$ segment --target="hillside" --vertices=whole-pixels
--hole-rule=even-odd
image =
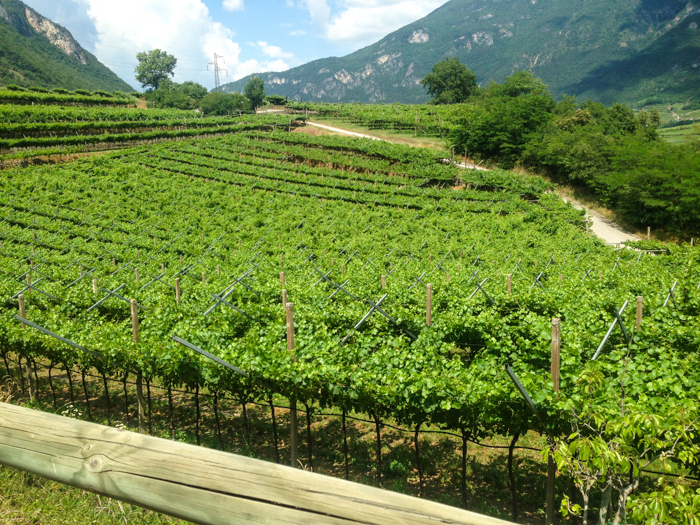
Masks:
[[[344,57],[321,59],[282,73],[266,73],[261,75],[268,85],[268,92],[287,96],[295,100],[337,102],[390,102],[421,103],[429,99],[419,82],[437,61],[447,56],[456,56],[476,72],[482,86],[492,80],[499,81],[519,69],[529,69],[548,84],[555,96],[565,93],[608,103],[619,101],[641,106],[649,99],[674,102],[700,97],[700,63],[697,58],[700,47],[700,4],[683,0],[499,0],[452,0],[426,17],[391,34],[375,44]],[[221,87],[226,92],[242,90],[249,77]]]
[[[48,88],[59,87],[67,89],[106,90],[111,91],[120,90],[130,92],[134,89],[102,64],[91,54],[81,47],[68,30],[42,16],[19,0],[0,0],[0,85],[15,84],[23,86],[40,86]]]

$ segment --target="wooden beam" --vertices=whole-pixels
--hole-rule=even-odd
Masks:
[[[307,525],[311,523],[338,524],[425,524],[504,525],[508,522],[421,499],[271,463],[186,444],[129,432],[0,402],[0,463],[66,484],[196,523],[215,525],[237,523],[255,524],[272,523]]]

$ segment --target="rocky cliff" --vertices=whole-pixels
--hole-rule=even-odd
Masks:
[[[21,0],[0,0],[0,85],[15,84],[25,86],[60,87],[68,89],[108,90],[132,91],[131,87],[120,79],[86,50],[81,47],[68,30],[25,5]]]

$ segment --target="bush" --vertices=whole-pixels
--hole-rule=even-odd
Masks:
[[[53,93],[64,95],[69,95],[71,94],[70,91],[62,88],[54,88],[50,91]]]
[[[207,93],[200,103],[200,110],[206,115],[211,115],[222,116],[252,111],[252,107],[247,97],[239,93],[227,94],[218,91]]]
[[[170,108],[186,110],[196,109],[202,99],[207,93],[207,88],[194,82],[189,81],[179,84],[168,81],[163,83],[161,88],[154,90],[148,90],[145,94],[146,99],[151,102],[154,102],[157,107],[164,108]]]
[[[27,89],[23,87],[16,85],[13,84],[6,86],[5,89],[11,91],[23,91],[21,92],[27,91]]]

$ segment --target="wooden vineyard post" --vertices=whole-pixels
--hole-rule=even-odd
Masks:
[[[512,274],[508,274],[507,279],[507,294],[510,296],[512,296]]]
[[[292,467],[298,468],[298,423],[297,418],[296,397],[291,397],[290,400],[290,463]],[[293,303],[285,303],[286,313],[288,350],[291,355],[292,361],[295,361],[294,351],[295,347],[294,334],[294,328]],[[283,291],[285,297],[286,299],[286,291]]]
[[[552,321],[552,345],[551,368],[551,373],[554,391],[558,393],[560,386],[560,360],[561,338],[561,320],[555,317]],[[546,505],[546,525],[553,525],[555,513],[555,496],[556,464],[551,453],[548,457],[547,494]]]
[[[36,387],[34,384],[34,377],[32,373],[31,360],[28,356],[25,360],[25,365],[28,387],[29,394],[31,403],[36,401]],[[18,296],[19,309],[20,317],[26,319],[25,299],[23,294]],[[23,329],[27,328],[26,324],[22,323],[21,325]]]
[[[137,268],[135,268],[135,282],[138,283],[139,283],[139,269]]]
[[[647,229],[647,240],[650,240],[651,236],[651,229],[649,226]]]
[[[281,285],[283,289],[286,288],[286,277],[284,272],[281,272],[280,275],[280,279]]]
[[[599,273],[599,279],[602,284],[603,281],[603,273],[602,269]]]
[[[450,282],[450,275],[448,272],[446,275],[446,284],[449,284]]]
[[[341,266],[341,275],[345,276],[345,266],[343,263]]]
[[[19,309],[20,317],[26,319],[25,299],[23,293],[18,296]],[[26,326],[23,322],[21,325],[23,329],[26,329]]]
[[[386,288],[386,275],[381,275],[381,286],[382,290],[385,290]]]
[[[180,279],[176,277],[175,282],[175,286],[176,302],[179,306],[181,303],[181,298]]]
[[[30,272],[28,273],[26,277],[27,287],[27,293],[30,294],[31,292],[32,281]]]
[[[136,384],[138,407],[138,414],[139,434],[145,434],[146,432],[144,405],[145,405],[143,395],[143,375],[140,369],[137,373]],[[140,343],[139,332],[138,307],[136,299],[131,299],[132,334],[134,343]]]
[[[561,320],[555,317],[552,321],[552,344],[551,367],[551,371],[554,391],[558,393],[560,386],[560,359],[561,337]]]
[[[98,292],[98,290],[97,279],[93,279],[92,282],[92,288],[93,294],[97,294]]]
[[[433,289],[432,284],[427,284],[427,296],[426,319],[426,323],[429,328],[432,324],[432,305]]]
[[[219,275],[220,277],[221,273],[221,269],[220,265],[217,265],[217,275]]]
[[[641,330],[641,326],[643,318],[643,297],[638,295],[637,299],[636,320],[636,330],[639,331]]]
[[[282,304],[285,309],[286,309],[287,301],[287,293],[286,289],[283,289],[282,292]]]

